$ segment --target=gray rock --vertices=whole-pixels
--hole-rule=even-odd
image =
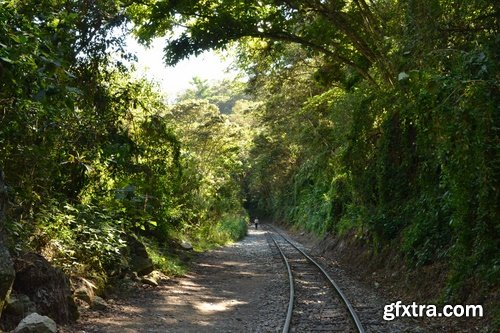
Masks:
[[[157,281],[154,277],[150,276],[145,276],[141,278],[141,283],[147,284],[155,287],[158,286],[158,282]]]
[[[40,255],[33,253],[26,253],[14,260],[14,265],[16,272],[13,288],[17,293],[27,295],[35,303],[37,311],[39,314],[48,316],[57,322],[62,324],[75,321],[78,317],[78,310],[71,293],[69,281],[62,271],[53,267],[45,258]]]
[[[89,280],[86,279],[82,277],[77,277],[79,278],[76,278],[75,286],[75,290],[73,293],[74,298],[78,299],[82,301],[83,301],[89,305],[91,305],[96,293],[97,288],[95,284]]]
[[[91,308],[91,309],[96,310],[104,310],[108,309],[108,305],[106,301],[100,297],[99,296],[95,296],[92,303]]]
[[[188,250],[192,250],[193,248],[192,244],[190,242],[186,241],[182,241],[181,244],[180,244],[183,249]]]
[[[158,282],[161,280],[167,279],[167,278],[164,274],[159,271],[157,271],[155,270],[146,276],[142,277],[140,281],[142,283],[157,287],[159,284]]]
[[[140,280],[136,272],[131,272],[129,275],[129,277],[131,280],[136,282]]]
[[[37,313],[32,313],[21,321],[18,325],[14,331],[14,333],[56,333],[57,329],[56,323],[50,318],[46,316],[42,316]]]
[[[132,255],[130,261],[131,269],[135,272],[136,272],[138,276],[141,276],[149,274],[154,268],[154,265],[152,261],[149,257],[144,257]]]
[[[94,294],[91,289],[90,291],[88,288],[80,287],[77,289],[76,289],[73,295],[74,295],[74,297],[85,302],[89,305],[91,305],[94,297]]]

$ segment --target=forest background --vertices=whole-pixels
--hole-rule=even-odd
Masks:
[[[411,269],[442,261],[449,273],[441,301],[465,301],[475,287],[485,294],[499,293],[500,130],[499,93],[499,2],[483,0],[271,1],[206,0],[202,1],[38,0],[0,1],[0,166],[5,177],[8,208],[2,230],[13,256],[27,250],[41,253],[68,274],[83,276],[105,283],[121,268],[127,235],[137,235],[155,255],[156,264],[169,273],[179,268],[160,253],[175,241],[190,240],[198,250],[243,237],[248,216],[246,209],[320,234],[340,235],[350,233],[377,253],[388,247],[397,250]],[[146,45],[155,37],[166,37],[165,61],[168,65],[210,49],[236,49],[238,67],[247,74],[248,81],[222,81],[214,85],[195,79],[192,87],[171,104],[148,80],[134,78],[130,63],[135,56],[124,49],[126,35],[132,33]],[[181,33],[172,33],[174,27],[182,27]]]

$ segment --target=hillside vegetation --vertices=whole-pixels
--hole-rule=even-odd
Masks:
[[[411,267],[446,261],[449,271],[448,287],[443,291],[443,301],[463,300],[472,286],[481,286],[486,293],[498,288],[500,264],[500,178],[499,3],[494,1],[413,0],[245,1],[241,0],[171,1],[102,1],[16,0],[0,2],[0,163],[8,188],[9,209],[5,221],[12,254],[30,249],[44,254],[69,274],[107,277],[119,266],[125,235],[134,234],[166,248],[172,239],[193,241],[200,249],[242,237],[247,217],[244,207],[319,234],[352,232],[376,252],[387,247],[396,247]],[[146,45],[158,36],[169,39],[164,60],[168,65],[210,49],[235,50],[239,68],[247,74],[247,82],[220,82],[212,86],[198,79],[174,104],[168,104],[151,82],[133,78],[130,62],[135,57],[124,49],[124,39],[129,28]]]

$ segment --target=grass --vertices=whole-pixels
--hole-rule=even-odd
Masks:
[[[248,216],[241,214],[227,214],[217,221],[212,223],[206,222],[199,226],[193,227],[181,233],[173,231],[170,232],[170,236],[178,241],[188,240],[192,243],[194,250],[200,252],[210,250],[239,240],[247,235]],[[187,270],[185,262],[174,254],[171,250],[161,245],[155,240],[150,238],[142,237],[141,240],[146,246],[148,253],[154,264],[156,269],[169,276],[178,276],[186,274]]]
[[[245,237],[247,233],[248,217],[247,215],[233,215],[227,214],[218,220],[211,223],[207,222],[188,231],[188,233],[193,243],[193,246],[196,251],[204,251],[235,242]]]

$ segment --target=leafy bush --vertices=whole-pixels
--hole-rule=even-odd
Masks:
[[[193,243],[195,250],[202,251],[226,244],[242,239],[247,233],[247,228],[249,219],[247,215],[239,214],[224,214],[221,218],[217,219],[213,222],[210,220],[197,226],[191,225],[187,225],[183,231],[182,234],[187,236]]]
[[[165,245],[161,245],[154,239],[143,237],[139,238],[143,244],[145,244],[148,254],[152,261],[156,269],[167,275],[172,276],[183,276],[186,272],[186,267],[184,262],[179,259],[176,255],[172,253],[172,249],[169,248]]]
[[[67,273],[71,275],[89,275],[101,279],[125,266],[127,261],[122,255],[122,250],[126,245],[123,228],[124,223],[121,217],[104,208],[90,205],[74,205],[67,204],[61,208],[54,206],[48,207],[40,212],[36,221],[37,229],[33,236],[31,244],[34,250],[44,253],[48,258]]]

